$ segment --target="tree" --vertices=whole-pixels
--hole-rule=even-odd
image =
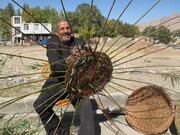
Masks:
[[[30,12],[30,7],[29,4],[25,4],[23,5],[23,9],[24,9],[22,12],[22,14],[21,15],[24,21],[28,23],[33,21],[31,21],[31,18],[28,14],[27,12],[29,12],[31,14],[31,12]],[[25,12],[24,10],[26,10]],[[26,11],[28,11],[26,12]]]
[[[31,10],[31,15],[36,19],[33,19],[32,17],[31,22],[38,22],[35,20],[37,20],[41,23],[46,23],[47,22],[47,18],[45,17],[48,15],[44,14],[43,9],[42,10],[39,6],[35,6],[37,7],[31,8],[30,12]]]
[[[52,31],[56,30],[55,29],[55,25],[57,20],[59,16],[58,17],[58,13],[55,8],[51,8],[50,11],[49,15],[50,13],[49,21],[52,25]]]
[[[15,11],[13,5],[10,3],[9,2],[6,8],[5,7],[6,17],[11,18],[14,14],[15,16]]]
[[[180,29],[176,30],[175,29],[172,33],[173,36],[176,37],[180,37]]]
[[[77,18],[77,13],[75,12],[67,12],[67,16],[70,24],[72,27],[72,29],[74,33],[78,33],[80,31],[81,27],[78,21],[79,21],[78,16]]]
[[[164,26],[160,26],[159,28],[158,26],[157,33],[157,37],[159,41],[166,44],[170,42],[172,40],[171,35],[171,33],[169,29]]]
[[[65,18],[65,16],[63,10],[60,10],[59,14],[59,18]]]
[[[138,28],[127,23],[122,23],[121,21],[117,21],[113,19],[107,21],[107,23],[104,30],[102,30],[103,27],[105,22],[105,18],[101,13],[99,9],[94,5],[92,7],[88,4],[83,3],[83,4],[78,5],[75,11],[73,12],[67,12],[66,14],[71,26],[73,26],[72,28],[74,33],[76,33],[81,37],[87,40],[92,37],[102,36],[111,37],[115,37],[120,34],[126,37],[134,37],[139,34],[139,30]],[[56,30],[55,29],[55,24],[57,19],[60,18],[65,18],[64,12],[61,9],[58,13],[55,8],[53,8],[49,5],[47,6],[43,9],[38,6],[31,8],[28,3],[23,5],[23,9],[26,9],[21,12],[20,13],[20,9],[19,9],[15,11],[13,6],[9,3],[5,9],[0,9],[0,15],[10,22],[11,17],[14,15],[21,15],[23,20],[27,23],[33,22],[50,23],[52,24],[52,31]],[[0,29],[2,34],[10,38],[10,26],[2,22],[0,22]],[[117,25],[113,28],[114,24],[116,24]]]
[[[44,18],[47,18],[45,19],[46,21],[44,22],[50,23],[50,18],[51,6],[49,4],[47,7],[46,5],[44,9],[43,10]]]
[[[84,27],[83,29],[82,26],[79,32],[79,37],[82,38],[87,41],[89,40],[89,32],[88,27]],[[90,37],[94,37],[94,36],[96,32],[94,28],[93,27],[90,31]]]
[[[116,25],[115,26],[114,31],[117,31],[115,33],[119,34],[117,35],[123,34],[121,32],[123,25],[124,25],[122,21],[117,21]]]
[[[172,43],[176,43],[178,39],[180,36],[180,29],[176,30],[175,30],[172,32],[171,33],[172,37],[171,35],[172,39]]]
[[[28,23],[33,22],[37,22],[37,21],[41,23],[45,23],[49,21],[48,20],[49,12],[45,12],[47,8],[45,6],[45,9],[41,9],[39,6],[33,7],[35,8],[30,8],[28,4],[24,4],[23,7],[26,11],[23,10],[22,15],[24,21]],[[32,16],[34,17],[31,17]]]
[[[122,35],[126,37],[134,38],[136,36],[140,34],[139,29],[137,27],[127,23],[124,23],[122,26],[120,33]]]
[[[14,8],[11,3],[8,3],[8,4],[5,8],[0,10],[0,16],[4,19],[9,23],[11,23],[11,18],[14,14],[15,16],[15,12]],[[6,40],[10,40],[11,38],[11,27],[4,22],[2,21],[0,21],[0,30],[2,35],[2,39]]]
[[[163,43],[167,44],[168,43],[171,41],[172,41],[171,34],[172,36],[172,34],[169,29],[164,26],[161,26],[157,28],[154,26],[148,26],[150,27],[146,27],[142,33],[143,33],[143,35],[150,37],[151,37],[156,40],[156,39]]]
[[[73,18],[77,21],[73,21],[71,22],[76,23],[75,26],[76,29],[75,29],[78,33],[82,31],[82,29],[86,30],[87,32],[85,32],[86,34],[91,29],[93,30],[93,34],[90,35],[92,36],[96,36],[100,35],[100,32],[102,28],[103,24],[104,18],[98,8],[94,5],[92,7],[92,13],[90,13],[90,9],[91,9],[90,5],[88,4],[83,3],[83,4],[78,5],[75,12]],[[90,19],[90,14],[91,16],[91,22]]]
[[[15,15],[18,16],[22,15],[21,14],[21,12],[19,8],[15,11]]]
[[[140,33],[140,32],[138,27],[131,25],[129,26],[132,28],[129,28],[129,35],[128,36],[133,38],[141,34]]]
[[[113,20],[109,20],[108,19],[107,24],[105,28],[104,36],[111,37],[116,37],[118,34],[118,32],[115,27],[114,29],[113,27],[116,22],[116,21],[112,19]]]
[[[156,38],[154,37],[156,37],[156,33],[157,29],[156,30],[155,26],[150,26],[146,27],[143,31],[142,34],[148,37]]]
[[[55,8],[52,8],[52,7],[48,5],[47,7],[46,5],[44,9],[42,9],[38,6],[34,7],[35,8],[30,8],[28,4],[24,4],[23,7],[27,12],[28,12],[27,14],[24,10],[22,13],[23,20],[28,23],[33,22],[37,22],[37,21],[41,23],[51,23],[52,25],[52,31],[56,30],[55,29],[55,24],[59,16],[58,17],[58,13]],[[30,14],[34,17],[32,17],[29,15],[28,14],[28,13]]]
[[[1,19],[0,21],[0,40],[2,40],[2,23],[3,23]],[[2,17],[3,11],[2,7],[1,9],[0,7],[0,17]]]

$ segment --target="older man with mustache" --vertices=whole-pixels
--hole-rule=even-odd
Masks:
[[[60,121],[58,117],[53,110],[53,108],[57,100],[69,98],[74,107],[75,106],[76,106],[78,96],[77,98],[68,97],[68,93],[64,90],[65,86],[64,85],[64,80],[65,72],[61,72],[66,70],[67,66],[68,58],[73,55],[81,55],[86,51],[84,50],[83,49],[85,44],[84,40],[77,38],[73,37],[72,34],[72,30],[68,22],[69,21],[62,19],[64,20],[58,20],[56,23],[56,28],[55,35],[52,36],[48,41],[46,47],[47,45],[47,53],[48,61],[50,65],[51,73],[49,77],[46,81],[42,88],[43,88],[43,90],[40,94],[38,98],[36,100],[34,104],[34,107],[36,111],[39,115],[42,122],[48,135],[69,135],[69,129],[66,129]],[[90,101],[88,98],[84,98],[80,100],[79,110],[79,116],[81,124],[79,130],[78,135],[94,135],[95,133],[93,114],[92,106]],[[77,51],[73,49],[78,47],[81,51]]]

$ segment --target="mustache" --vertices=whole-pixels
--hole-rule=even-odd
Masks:
[[[72,34],[70,33],[66,33],[62,34],[62,36],[70,36]]]

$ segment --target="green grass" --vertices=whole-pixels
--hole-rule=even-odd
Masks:
[[[34,129],[32,128],[29,120],[20,120],[22,121],[14,122],[10,122],[6,123],[1,127],[0,128],[0,135],[35,135],[33,134],[37,133],[38,128],[34,128]]]

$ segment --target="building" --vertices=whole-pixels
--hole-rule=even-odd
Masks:
[[[21,16],[13,16],[11,20],[11,25],[13,26],[11,30],[12,36],[12,43],[15,44],[21,44],[26,45],[37,44],[36,42],[31,39],[32,38],[37,41],[43,43],[45,43],[50,36],[51,35],[52,27],[50,23],[43,23],[44,26],[43,26],[39,23],[26,23],[23,21]],[[16,28],[13,28],[14,27]],[[21,31],[18,31],[19,30]]]

